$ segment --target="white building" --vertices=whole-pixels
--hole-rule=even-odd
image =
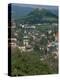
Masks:
[[[24,36],[23,39],[23,45],[26,45],[24,46],[28,45],[28,39],[29,37],[28,36]]]

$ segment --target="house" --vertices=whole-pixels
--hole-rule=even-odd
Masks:
[[[24,25],[22,25],[22,28],[24,28]]]
[[[39,25],[43,25],[41,24],[36,24]]]
[[[55,35],[55,40],[58,41],[59,39],[58,32],[56,32]]]
[[[45,37],[46,35],[45,34],[41,34],[41,37]]]
[[[11,22],[11,28],[16,28],[16,24],[14,20],[12,21]]]
[[[30,27],[34,29],[37,27],[33,25]]]
[[[29,39],[28,41],[29,38],[26,34],[23,38],[23,45],[28,45],[28,43]]]
[[[53,53],[58,51],[58,42],[54,41],[53,42],[49,42],[47,46],[47,51],[49,52],[53,52]]]
[[[22,26],[22,24],[19,25]]]
[[[9,46],[12,47],[16,47],[17,46],[16,41],[17,43],[17,39],[15,38],[10,38],[9,40],[8,38],[9,44]]]
[[[33,49],[34,48],[30,45],[26,45],[25,49],[26,47],[26,51],[32,51]]]
[[[21,51],[22,52],[26,51],[25,50],[25,46],[21,46],[19,47],[18,47]]]
[[[52,32],[52,30],[50,30],[49,29],[48,34],[51,34]]]

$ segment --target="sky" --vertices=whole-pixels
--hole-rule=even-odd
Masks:
[[[41,8],[52,9],[56,9],[57,11],[58,7],[59,6],[55,6],[43,5],[39,5],[27,4],[22,4],[16,3],[12,3],[12,5],[17,6],[26,7],[37,8]]]

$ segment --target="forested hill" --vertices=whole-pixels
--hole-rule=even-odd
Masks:
[[[33,10],[37,8],[42,9],[43,9],[43,8],[48,10],[53,13],[53,14],[58,15],[58,7],[57,6],[53,6],[43,5],[34,5],[30,4],[32,5],[28,4],[16,4],[12,3],[11,6],[11,14],[12,18],[17,19],[18,19],[23,16],[25,16]]]
[[[41,9],[37,8],[35,9],[29,13],[25,16],[17,20],[18,22],[23,23],[28,23],[32,24],[39,23],[46,23],[44,22],[48,23],[49,21],[49,23],[53,22],[57,22],[58,18],[57,15],[54,14],[50,11],[46,9]]]

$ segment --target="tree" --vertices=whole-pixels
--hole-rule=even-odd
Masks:
[[[45,54],[47,53],[47,49],[48,39],[45,37],[41,37],[40,43],[41,49],[42,47]]]
[[[39,47],[36,43],[34,46],[34,51],[40,51]]]

